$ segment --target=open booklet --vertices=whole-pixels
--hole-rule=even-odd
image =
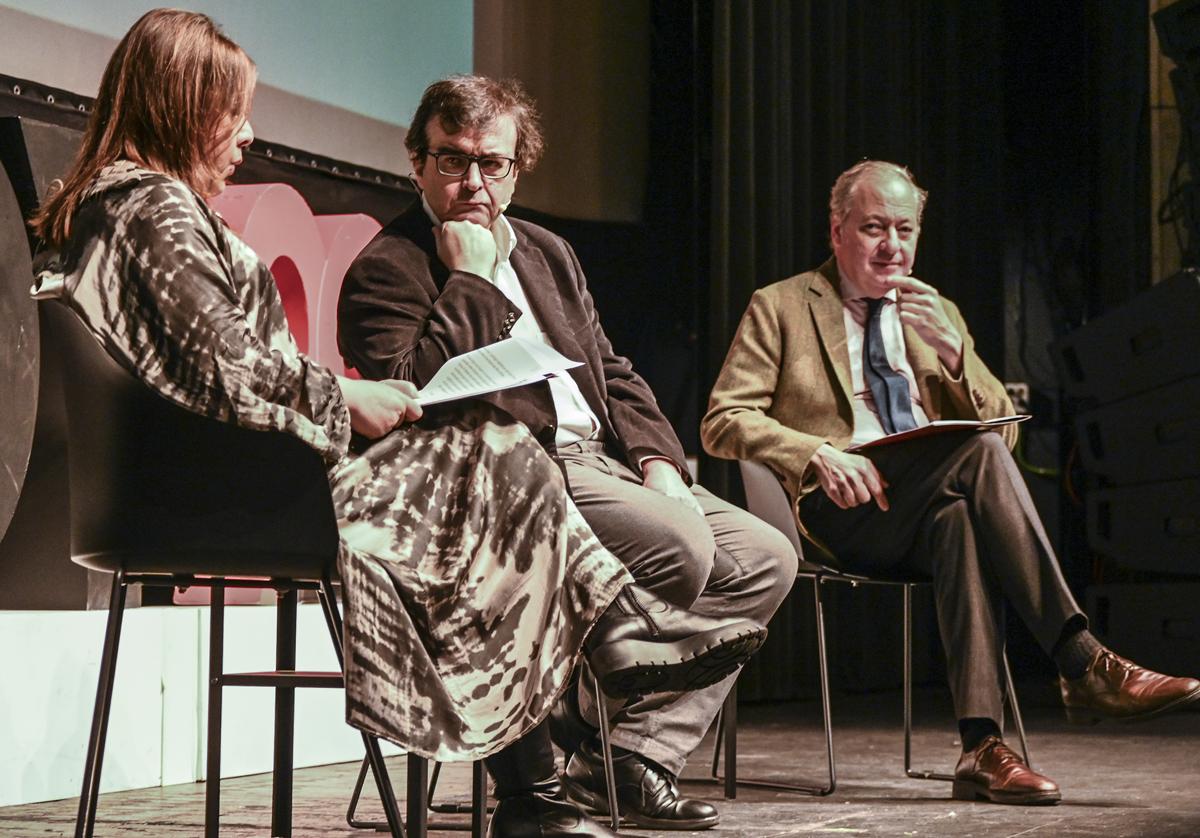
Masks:
[[[545,344],[516,337],[512,337],[449,359],[418,393],[417,402],[424,406],[481,395],[487,393],[537,382],[574,367],[581,366],[581,362],[572,361]]]
[[[1032,416],[1025,414],[993,418],[985,420],[935,420],[926,425],[913,429],[888,435],[873,441],[850,447],[847,451],[852,452],[900,442],[910,439],[956,430],[984,430],[1028,420]]]

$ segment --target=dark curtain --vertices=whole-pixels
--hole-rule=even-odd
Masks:
[[[960,304],[988,363],[998,364],[1003,356],[1003,125],[1001,13],[998,2],[946,3],[935,0],[848,0],[844,2],[789,2],[785,0],[733,1],[697,4],[701,32],[711,33],[711,177],[708,284],[700,296],[708,305],[700,320],[704,393],[715,377],[753,289],[815,267],[828,258],[828,194],[837,174],[865,157],[907,164],[930,194],[915,272]],[[899,590],[839,587],[830,593],[831,659],[835,682],[855,690],[895,686],[901,674]],[[745,698],[788,698],[813,694],[816,686],[810,588],[801,583],[775,619],[768,643],[739,683]],[[917,676],[937,674],[936,629],[928,607],[917,607]],[[712,488],[736,499],[738,486],[729,465],[707,460],[700,476]]]
[[[753,289],[819,265],[828,255],[828,192],[837,174],[864,157],[891,160],[909,166],[930,195],[915,272],[961,303],[988,361],[999,358],[1002,336],[1003,179],[1000,13],[997,3],[949,4],[932,0],[851,0],[841,3],[759,0],[716,3],[712,10],[712,241],[708,322],[709,369],[715,372]]]

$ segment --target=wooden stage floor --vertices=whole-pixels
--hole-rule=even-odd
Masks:
[[[948,783],[905,779],[902,770],[901,696],[900,692],[838,697],[833,705],[839,786],[831,797],[819,798],[743,788],[735,801],[722,801],[719,787],[705,782],[712,735],[684,773],[685,792],[708,798],[719,806],[723,821],[707,835],[768,837],[805,835],[898,836],[1129,836],[1139,838],[1200,837],[1200,712],[1190,712],[1139,724],[1076,728],[1066,724],[1049,685],[1024,685],[1020,689],[1035,765],[1062,785],[1064,801],[1055,807],[1015,807],[952,801]],[[744,706],[741,711],[739,773],[780,779],[819,775],[823,750],[817,703]],[[156,838],[193,838],[202,832],[203,787],[202,783],[104,795],[99,803],[97,836],[152,836]],[[346,827],[343,813],[358,765],[342,764],[297,771],[295,783],[295,835],[343,838],[373,834]],[[919,692],[914,758],[918,768],[951,770],[958,750],[945,693],[930,689]],[[269,832],[270,774],[225,780],[222,786],[222,836],[266,836]],[[72,835],[75,800],[0,808],[0,837],[35,838]],[[466,800],[467,776],[464,766],[449,766],[439,796]],[[396,788],[403,793],[404,759],[389,760]],[[680,835],[629,829],[630,834],[649,836]],[[464,832],[436,831],[433,835],[450,836]]]

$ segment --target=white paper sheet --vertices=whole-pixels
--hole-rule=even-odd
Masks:
[[[515,337],[504,340],[449,359],[418,394],[418,402],[424,406],[481,395],[487,393],[537,382],[574,367],[581,366],[581,362],[572,361],[545,344]]]

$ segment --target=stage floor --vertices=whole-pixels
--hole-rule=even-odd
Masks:
[[[858,836],[1127,836],[1162,838],[1200,836],[1200,712],[1190,712],[1139,724],[1076,728],[1065,723],[1050,686],[1023,684],[1020,689],[1034,763],[1062,786],[1064,802],[1054,807],[1015,807],[952,801],[948,783],[903,778],[900,692],[838,697],[833,707],[839,788],[831,797],[817,798],[744,788],[735,801],[722,801],[720,787],[706,782],[712,734],[684,773],[685,792],[708,798],[719,806],[723,822],[709,836],[853,835]],[[742,706],[739,730],[739,776],[817,779],[824,764],[817,703]],[[203,784],[104,794],[99,803],[97,836],[194,837],[202,832]],[[342,817],[358,765],[345,764],[298,770],[295,782],[295,836],[370,836],[347,827]],[[915,767],[951,771],[958,751],[946,695],[937,689],[919,691],[914,757]],[[263,836],[269,833],[270,774],[225,780],[222,786],[222,836]],[[0,808],[0,835],[8,838],[72,835],[76,801],[64,801]],[[466,800],[467,775],[465,766],[449,766],[439,797]],[[404,758],[389,759],[396,788],[403,792]],[[638,835],[668,836],[680,834],[628,830]],[[434,835],[464,834],[438,831]]]

